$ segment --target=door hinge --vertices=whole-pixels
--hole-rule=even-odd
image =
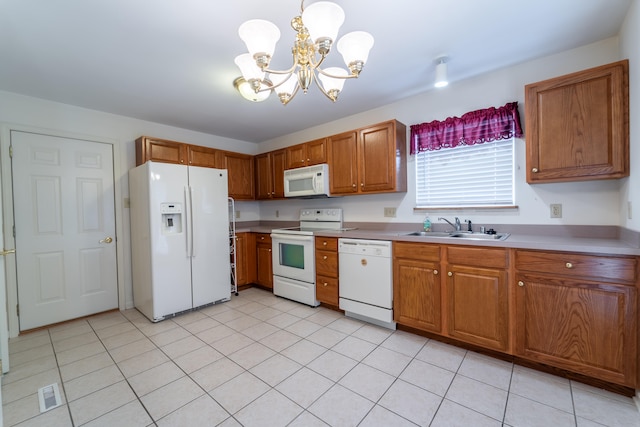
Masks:
[[[12,227],[13,238],[15,239],[16,235],[16,229],[14,224]]]
[[[19,304],[17,304],[16,307],[17,316],[21,315],[20,314],[19,308]]]
[[[11,144],[9,147],[9,157],[12,158],[13,154],[13,148]]]

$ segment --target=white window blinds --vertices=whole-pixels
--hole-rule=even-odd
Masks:
[[[514,138],[478,144],[416,153],[416,207],[481,207],[510,206],[514,205]]]

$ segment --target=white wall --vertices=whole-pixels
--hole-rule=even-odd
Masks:
[[[618,37],[492,72],[476,78],[452,83],[444,90],[432,90],[402,101],[293,134],[261,143],[259,148],[263,152],[395,118],[409,126],[451,116],[458,116],[472,110],[501,105],[517,100],[525,132],[524,113],[524,86],[529,83],[620,60]],[[525,138],[516,141],[516,199],[519,209],[489,210],[440,211],[430,213],[432,220],[439,215],[457,216],[470,219],[477,224],[487,223],[494,224],[586,224],[615,225],[624,224],[620,212],[620,190],[623,180],[579,182],[575,183],[527,185],[525,178]],[[275,219],[275,210],[279,211],[279,218],[296,219],[298,208],[305,207],[340,206],[344,208],[345,221],[408,222],[420,222],[425,214],[421,212],[414,212],[415,202],[415,163],[413,157],[408,158],[408,193],[378,196],[350,196],[337,199],[305,201],[261,202],[261,219]],[[551,219],[549,213],[550,203],[563,203],[563,219]],[[397,207],[397,217],[392,219],[382,217],[385,206]],[[640,161],[636,160],[632,168],[640,166]],[[448,67],[456,67],[452,61]]]
[[[7,92],[0,91],[0,123],[6,128],[16,125],[30,127],[45,132],[68,134],[111,140],[116,144],[115,160],[121,173],[115,179],[123,198],[129,197],[127,171],[135,166],[135,153],[134,140],[142,135],[146,135],[249,154],[257,154],[257,145],[249,142],[225,138],[164,125],[48,101]],[[133,307],[131,279],[131,270],[129,213],[121,199],[117,204],[120,208],[116,213],[116,221],[123,225],[124,235],[117,238],[124,251],[123,259],[119,261],[123,267],[125,301],[123,303],[125,307]],[[237,203],[242,210],[242,220],[259,220],[259,206],[257,202]]]
[[[620,33],[621,56],[630,60],[630,152],[631,172],[630,177],[624,180],[621,193],[621,224],[629,229],[640,230],[640,189],[638,185],[640,181],[640,69],[640,14],[640,2],[633,1]],[[627,210],[627,201],[632,203],[632,218],[628,219]]]

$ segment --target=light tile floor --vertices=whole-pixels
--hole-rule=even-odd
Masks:
[[[25,335],[9,341],[11,371],[2,378],[4,426],[304,426],[552,426],[557,427],[640,426],[640,414],[632,399],[399,331],[391,331],[364,323],[323,308],[312,308],[276,297],[265,291],[250,288],[230,301],[153,324],[135,310],[104,314]],[[38,388],[55,382],[59,384],[64,404],[40,415],[37,397]]]

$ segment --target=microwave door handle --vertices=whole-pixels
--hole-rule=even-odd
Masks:
[[[314,193],[317,193],[318,189],[317,180],[317,174],[314,174],[312,180],[312,184]]]

